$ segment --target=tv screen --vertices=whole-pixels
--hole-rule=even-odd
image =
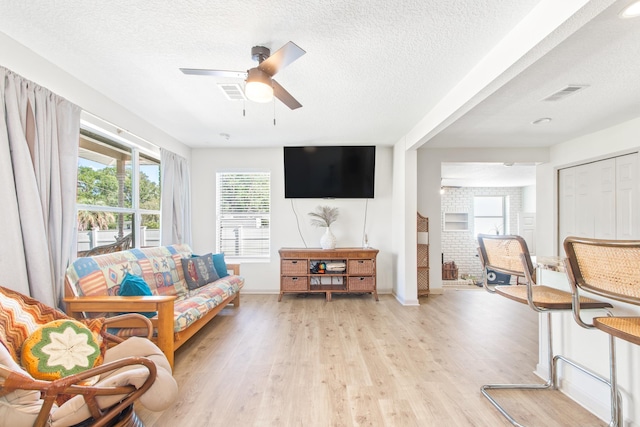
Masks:
[[[308,146],[306,147],[284,147],[285,198],[374,198],[375,146]]]

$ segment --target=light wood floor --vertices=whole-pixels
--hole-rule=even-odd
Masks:
[[[177,352],[174,375],[180,387],[181,396],[174,406],[162,413],[152,413],[139,406],[136,411],[147,427],[160,426],[504,426],[510,425],[480,393],[481,384],[501,382],[541,382],[532,372],[537,361],[537,316],[527,307],[481,290],[453,291],[421,299],[421,307],[402,307],[391,295],[381,295],[377,304],[370,295],[334,295],[332,302],[326,302],[323,295],[286,295],[279,304],[276,295],[243,295],[240,309],[227,308]],[[524,425],[531,426],[602,426],[606,425],[556,390],[531,392],[496,392]]]

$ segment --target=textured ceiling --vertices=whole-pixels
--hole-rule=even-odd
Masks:
[[[466,162],[464,163],[442,163],[441,168],[441,185],[448,187],[523,187],[535,185],[536,181],[536,168],[534,163],[484,163]]]
[[[408,134],[443,105],[454,105],[420,140],[428,147],[544,147],[640,116],[640,19],[620,20],[617,13],[632,0],[440,0],[298,1],[277,0],[262,2],[245,0],[199,1],[146,1],[116,0],[105,2],[70,0],[30,2],[3,0],[0,4],[0,31],[22,44],[179,141],[193,147],[252,147],[315,144],[363,144],[392,145]],[[216,84],[240,80],[183,75],[178,67],[245,70],[256,66],[249,55],[252,45],[263,45],[275,50],[291,40],[308,52],[275,77],[304,107],[291,112],[279,102],[266,104],[227,100]],[[515,55],[492,81],[469,94],[467,102],[450,103],[457,90],[471,82],[482,60],[536,12],[544,11],[529,37],[572,5],[578,11],[568,19],[556,22],[534,45],[520,52],[506,50],[504,56]],[[500,185],[500,175],[517,168],[525,186],[533,183],[532,165],[472,164],[443,164],[442,175],[447,185],[484,185]],[[588,89],[554,103],[540,100],[569,84],[589,84]],[[552,117],[551,123],[533,126],[530,122],[542,117]],[[526,33],[517,50],[530,43]]]
[[[640,18],[620,19],[618,14],[630,0],[616,2],[494,93],[488,98],[428,142],[430,147],[509,147],[516,146],[539,147],[549,146],[599,130],[640,116]],[[567,85],[585,84],[587,88],[563,99],[551,102],[542,100]],[[552,118],[551,122],[535,125],[531,122],[543,117]]]
[[[286,144],[394,144],[415,125],[486,53],[529,13],[539,0],[405,0],[390,2],[386,0],[324,2],[275,0],[264,2],[242,0],[202,1],[145,1],[115,0],[107,2],[72,0],[30,2],[3,0],[0,4],[0,30],[162,130],[190,146],[276,146]],[[246,103],[246,114],[243,118],[243,101],[228,101],[215,83],[239,80],[183,75],[178,67],[245,70],[256,65],[249,56],[252,45],[263,45],[275,50],[291,39],[308,53],[275,76],[280,83],[304,105],[293,112],[282,105]],[[228,142],[220,133],[230,134]]]

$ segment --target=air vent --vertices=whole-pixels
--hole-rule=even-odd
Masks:
[[[583,89],[588,87],[588,85],[570,85],[558,91],[543,99],[543,101],[557,101],[565,98]]]
[[[218,85],[223,92],[229,100],[245,100],[246,98],[242,89],[240,85],[236,83],[219,83]]]

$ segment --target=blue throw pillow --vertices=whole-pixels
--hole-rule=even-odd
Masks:
[[[148,285],[141,277],[127,273],[126,273],[120,285],[118,293],[119,296],[151,296],[152,293]],[[149,318],[156,316],[157,312],[143,312],[139,313]]]
[[[220,278],[224,277],[229,276],[227,269],[226,263],[224,257],[224,253],[221,253],[217,254],[213,254],[212,257],[214,266],[217,273]]]

